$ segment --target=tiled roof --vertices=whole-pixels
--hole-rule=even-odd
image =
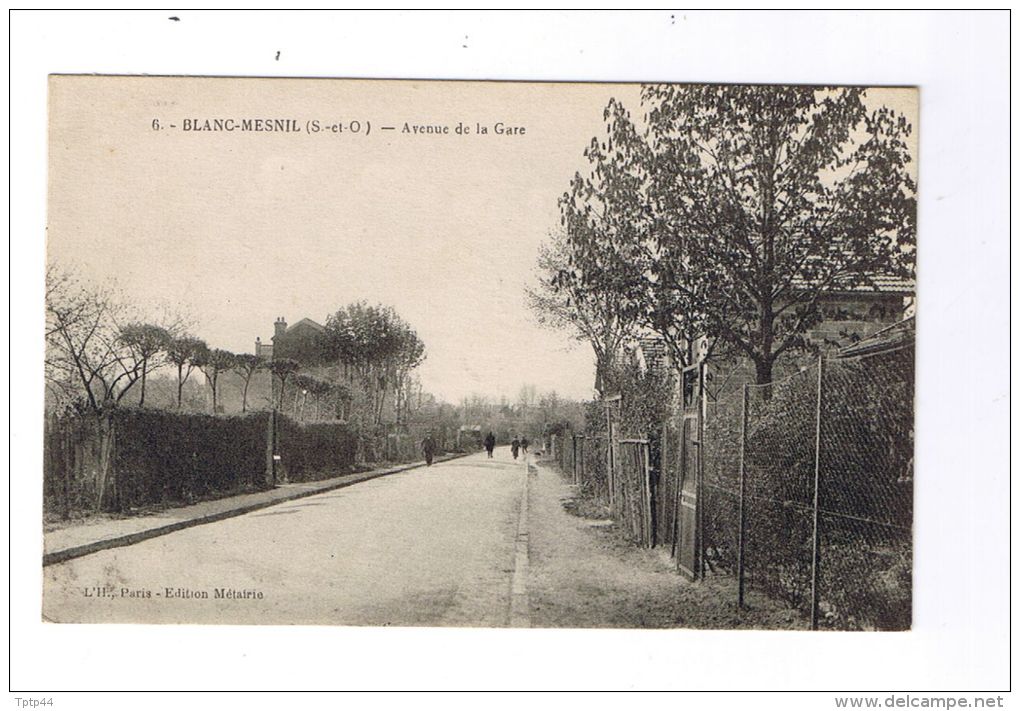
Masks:
[[[868,277],[868,283],[861,283],[853,287],[831,289],[835,293],[877,293],[910,294],[915,293],[916,285],[914,279],[891,275],[873,275]],[[795,289],[807,288],[812,285],[802,279],[794,278],[790,285]]]
[[[305,325],[309,326],[315,330],[320,332],[324,331],[324,327],[320,324],[308,318],[304,318],[299,321],[295,323],[287,328],[287,333],[297,328],[298,326]]]

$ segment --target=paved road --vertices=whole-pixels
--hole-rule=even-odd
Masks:
[[[501,626],[521,623],[512,608],[515,566],[521,566],[520,545],[516,546],[527,467],[502,448],[491,461],[482,454],[393,475],[215,523],[192,528],[127,547],[105,551],[44,569],[43,615],[51,621],[192,623]]]

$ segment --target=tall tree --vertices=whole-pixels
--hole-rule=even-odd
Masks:
[[[810,347],[804,334],[821,319],[818,306],[825,293],[872,286],[877,275],[912,276],[916,228],[916,188],[907,166],[911,159],[906,141],[912,127],[889,107],[869,108],[863,89],[811,87],[654,85],[643,88],[643,100],[648,111],[646,141],[654,156],[646,166],[649,178],[646,200],[655,218],[644,246],[656,258],[649,261],[651,289],[658,296],[646,305],[650,312],[664,302],[669,308],[661,326],[697,325],[697,330],[732,347],[754,362],[758,383],[770,382],[775,361],[786,351]]]
[[[601,391],[607,387],[615,360],[626,340],[635,331],[635,323],[628,308],[622,303],[614,286],[606,279],[594,278],[590,272],[595,271],[591,264],[585,264],[582,255],[572,259],[572,246],[563,233],[554,233],[548,243],[541,247],[538,262],[538,286],[527,290],[528,304],[542,326],[570,333],[576,340],[586,342],[594,353],[596,369],[596,385]]]
[[[657,331],[672,349],[675,362],[684,364],[693,338],[704,336],[753,361],[758,382],[770,382],[775,361],[787,352],[812,347],[805,335],[820,320],[819,303],[826,293],[873,286],[878,275],[912,276],[916,224],[915,185],[908,168],[910,124],[888,107],[870,108],[863,90],[815,87],[653,85],[644,87],[642,129],[619,102],[611,101],[605,110],[607,137],[588,146],[589,175],[577,175],[561,201],[566,228],[565,244],[547,279],[546,297],[558,297],[569,318],[576,319],[583,299],[604,291],[621,321]]]
[[[182,405],[183,389],[186,382],[195,368],[203,366],[209,356],[209,350],[207,345],[203,340],[190,336],[185,335],[172,339],[167,347],[167,357],[170,363],[175,366],[177,373],[177,408],[181,409]]]
[[[160,356],[164,354],[172,338],[170,331],[161,326],[147,323],[132,323],[121,328],[119,336],[121,344],[125,346],[139,365],[140,375],[140,395],[139,406],[144,408],[145,402],[147,375],[162,364]]]
[[[218,401],[218,377],[224,372],[234,368],[236,355],[231,352],[223,349],[212,349],[200,365],[201,370],[205,375],[212,392],[212,412],[216,414]]]
[[[273,359],[269,365],[269,369],[273,376],[278,380],[280,384],[276,406],[279,410],[283,408],[286,384],[300,369],[300,365],[296,360],[283,358],[281,359]]]
[[[359,302],[341,308],[327,319],[324,342],[324,349],[329,360],[337,364],[346,375],[347,385],[352,385],[356,379],[367,395],[368,403],[367,417],[376,425],[381,421],[388,391],[392,389],[399,397],[408,376],[425,359],[425,346],[414,330],[390,307]]]
[[[234,359],[232,369],[240,376],[242,384],[242,412],[246,412],[247,406],[247,396],[250,384],[256,372],[266,366],[266,361],[262,358],[253,354],[237,354]]]
[[[596,356],[597,386],[604,391],[610,381],[623,344],[636,332],[645,314],[645,294],[649,259],[644,239],[652,219],[649,205],[643,198],[648,180],[644,169],[651,151],[638,133],[625,107],[613,98],[605,107],[606,137],[594,137],[584,151],[588,166],[572,178],[568,190],[560,197],[562,232],[555,233],[539,257],[540,286],[529,293],[530,304],[541,322],[552,327],[570,329],[578,339],[589,342]]]
[[[133,316],[111,288],[94,286],[83,281],[78,276],[55,265],[47,268],[46,311],[46,355],[45,372],[49,392],[70,403],[79,403],[87,410],[98,411],[121,401],[144,373],[144,358],[123,338],[121,325]]]

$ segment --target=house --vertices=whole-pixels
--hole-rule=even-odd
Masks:
[[[644,336],[637,339],[633,347],[633,357],[641,373],[651,372],[661,374],[669,373],[673,366],[672,360],[667,346],[661,338],[654,336]]]
[[[863,351],[874,335],[882,333],[884,341],[891,337],[891,333],[903,331],[906,327],[892,328],[898,324],[910,322],[909,330],[912,335],[912,316],[914,309],[914,280],[891,276],[878,276],[871,279],[869,284],[845,290],[836,290],[822,295],[817,305],[822,319],[804,334],[808,345],[826,355],[846,358],[858,343]],[[746,382],[755,382],[755,367],[744,355],[717,348],[712,354],[708,338],[696,338],[688,349],[689,361],[705,361],[706,387],[711,398],[723,397]],[[639,372],[665,374],[673,371],[676,366],[664,341],[658,336],[647,334],[637,338],[627,347],[628,359]],[[791,351],[783,355],[774,366],[773,379],[778,380],[801,369],[806,358],[815,359],[814,350],[806,357],[804,352]],[[602,384],[597,379],[596,390]]]
[[[289,327],[283,316],[274,321],[274,333],[270,344],[264,344],[260,338],[256,338],[255,354],[268,360],[287,358],[296,360],[303,365],[315,365],[322,361],[322,336],[325,330],[322,325],[308,318],[304,318]]]
[[[853,289],[825,294],[818,304],[823,320],[806,334],[808,341],[827,354],[834,354],[840,349],[862,340],[902,320],[913,311],[915,287],[913,280],[894,276],[879,276],[872,279],[873,285],[861,285]]]
[[[891,276],[880,276],[871,278],[872,284],[862,284],[851,289],[835,290],[822,294],[818,301],[818,310],[822,319],[803,334],[808,345],[827,355],[834,355],[840,350],[896,323],[912,313],[914,308],[914,280]],[[704,343],[697,343],[694,352],[704,353],[706,348]]]
[[[809,347],[826,356],[838,356],[844,349],[864,340],[909,316],[914,310],[914,280],[893,276],[872,277],[869,284],[823,294],[817,303],[821,319],[803,335]],[[733,388],[755,380],[755,369],[750,360],[739,354],[716,354],[706,357],[708,346],[704,339],[699,339],[693,350],[706,362],[706,384],[710,397],[722,397]],[[802,369],[807,361],[816,359],[815,351],[792,350],[782,354],[773,367],[773,381],[777,381]]]

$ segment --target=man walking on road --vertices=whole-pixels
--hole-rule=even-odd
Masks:
[[[493,451],[495,446],[496,440],[494,434],[490,431],[487,435],[484,441],[484,445],[487,452],[487,456],[489,459],[493,458]]]
[[[520,441],[516,435],[511,443],[511,449],[514,460],[516,460],[518,457],[520,446]]]
[[[431,466],[435,452],[436,446],[431,434],[430,432],[422,441],[421,447],[427,466]]]

